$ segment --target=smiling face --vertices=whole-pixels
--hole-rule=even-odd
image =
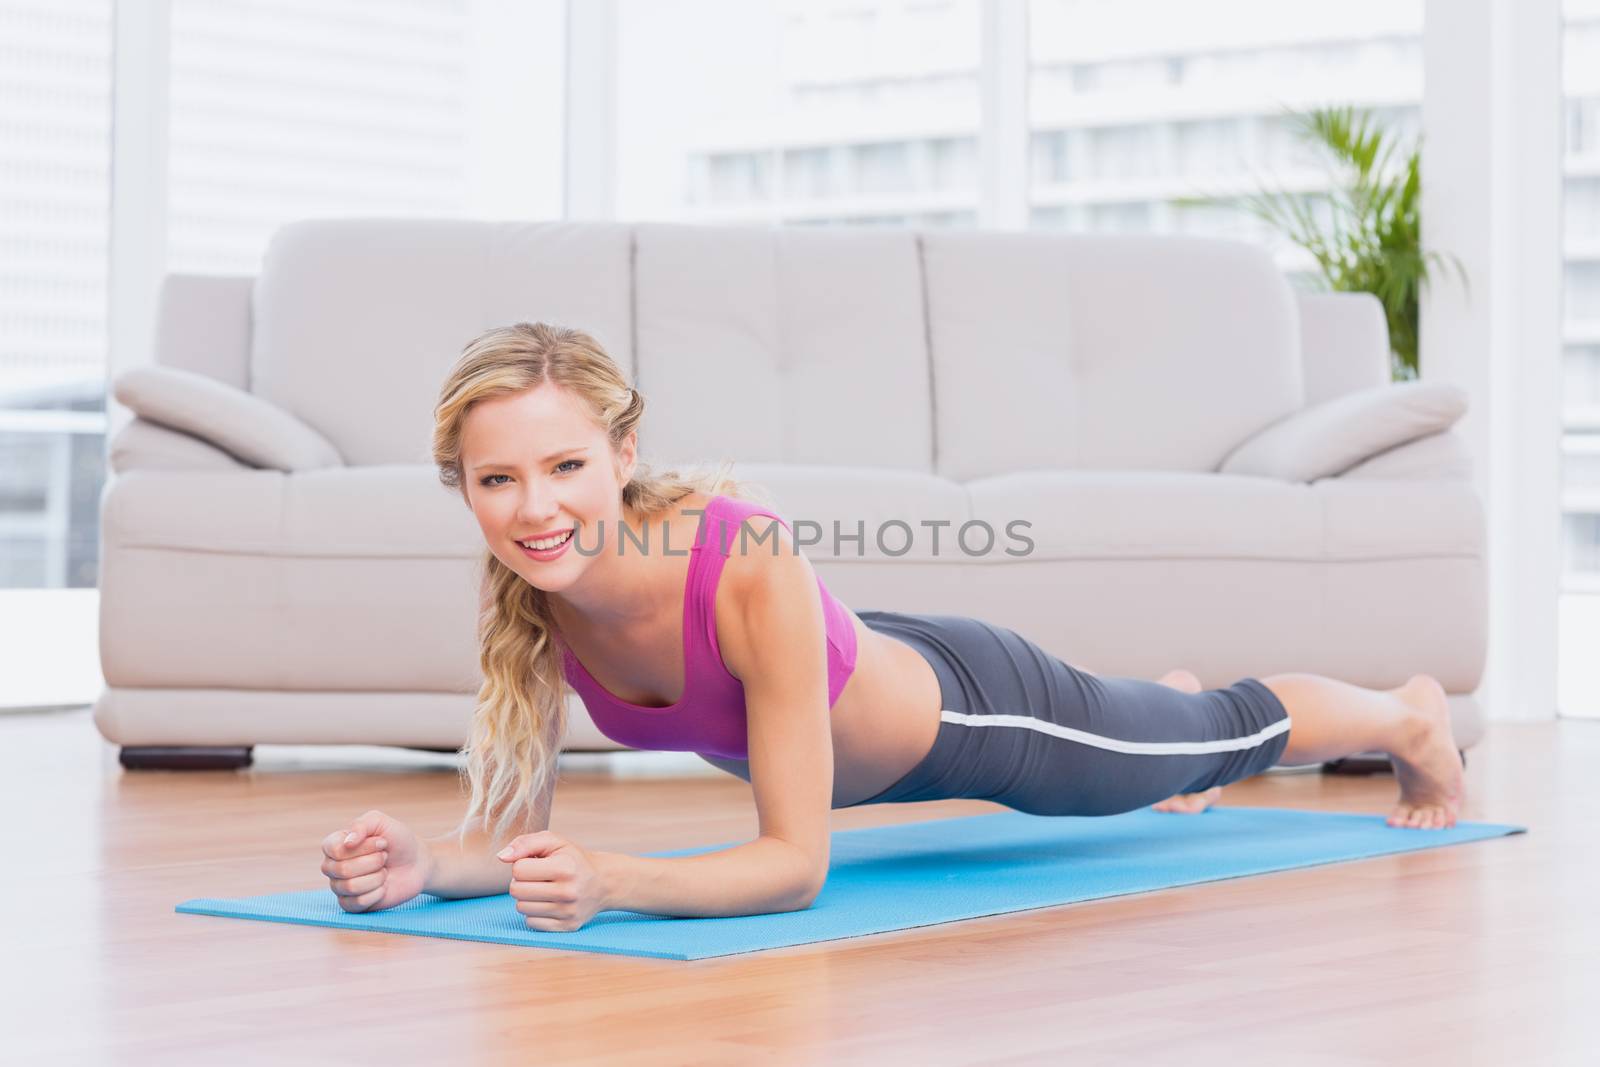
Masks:
[[[500,561],[537,587],[553,593],[569,586],[615,538],[622,516],[621,489],[631,475],[636,461],[636,434],[630,433],[620,450],[613,450],[602,428],[594,422],[585,402],[569,390],[548,382],[532,390],[474,404],[462,428],[461,462],[468,501],[490,550]],[[526,550],[517,542],[550,537],[571,530],[572,536],[563,547],[549,551]]]

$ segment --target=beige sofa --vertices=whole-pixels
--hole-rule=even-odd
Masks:
[[[1100,673],[1148,677],[1185,666],[1210,687],[1280,671],[1308,671],[1384,688],[1426,671],[1445,683],[1463,749],[1481,737],[1486,630],[1485,524],[1456,422],[1466,405],[1460,390],[1426,383],[1389,384],[1385,320],[1370,295],[1296,292],[1262,250],[1242,243],[1185,237],[428,220],[342,220],[295,223],[276,234],[257,277],[169,276],[163,288],[153,364],[120,374],[113,395],[139,415],[113,438],[103,504],[100,646],[105,685],[93,718],[129,766],[239,766],[255,744],[371,744],[453,749],[465,739],[479,681],[475,646],[477,523],[430,465],[431,408],[441,379],[467,340],[491,325],[542,319],[591,331],[650,399],[641,451],[655,467],[737,458],[739,475],[768,485],[788,517],[869,536],[807,549],[820,576],[851,608],[969,613],[1018,630],[1069,662]],[[895,518],[918,530],[1027,521],[1031,552],[972,555],[918,536],[903,555],[871,534]],[[568,749],[610,749],[574,696]]]

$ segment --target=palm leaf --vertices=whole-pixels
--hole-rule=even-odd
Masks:
[[[1384,129],[1370,111],[1346,106],[1314,109],[1301,114],[1284,108],[1291,131],[1332,158],[1336,175],[1331,190],[1308,198],[1257,184],[1257,191],[1238,205],[1311,254],[1319,266],[1322,284],[1336,291],[1370,291],[1381,301],[1389,327],[1394,377],[1413,378],[1417,371],[1419,294],[1431,282],[1431,268],[1454,267],[1464,286],[1468,280],[1458,258],[1422,249],[1420,222],[1420,143],[1403,150],[1393,132]],[[1326,222],[1317,219],[1312,202],[1325,203],[1330,211]]]

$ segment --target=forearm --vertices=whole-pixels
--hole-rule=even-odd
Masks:
[[[759,837],[753,841],[734,847],[685,857],[641,857],[618,853],[598,852],[592,856],[606,883],[605,907],[648,914],[687,917],[719,917],[800,910],[809,906],[821,886],[803,851],[777,838]]]
[[[424,840],[429,856],[428,874],[423,891],[440,897],[453,898],[480,897],[508,892],[512,876],[509,865],[495,856],[499,846],[485,834],[468,834],[463,840],[449,834]]]

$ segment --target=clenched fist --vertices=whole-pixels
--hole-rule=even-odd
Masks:
[[[529,928],[542,931],[564,932],[577,930],[606,905],[606,887],[588,852],[548,830],[516,837],[498,854],[498,858],[511,865],[510,893]]]
[[[426,886],[433,859],[425,843],[405,824],[375,809],[359,817],[348,828],[330,833],[322,842],[323,861],[320,869],[328,878],[341,908],[347,912],[368,912],[394,907],[416,896]]]

